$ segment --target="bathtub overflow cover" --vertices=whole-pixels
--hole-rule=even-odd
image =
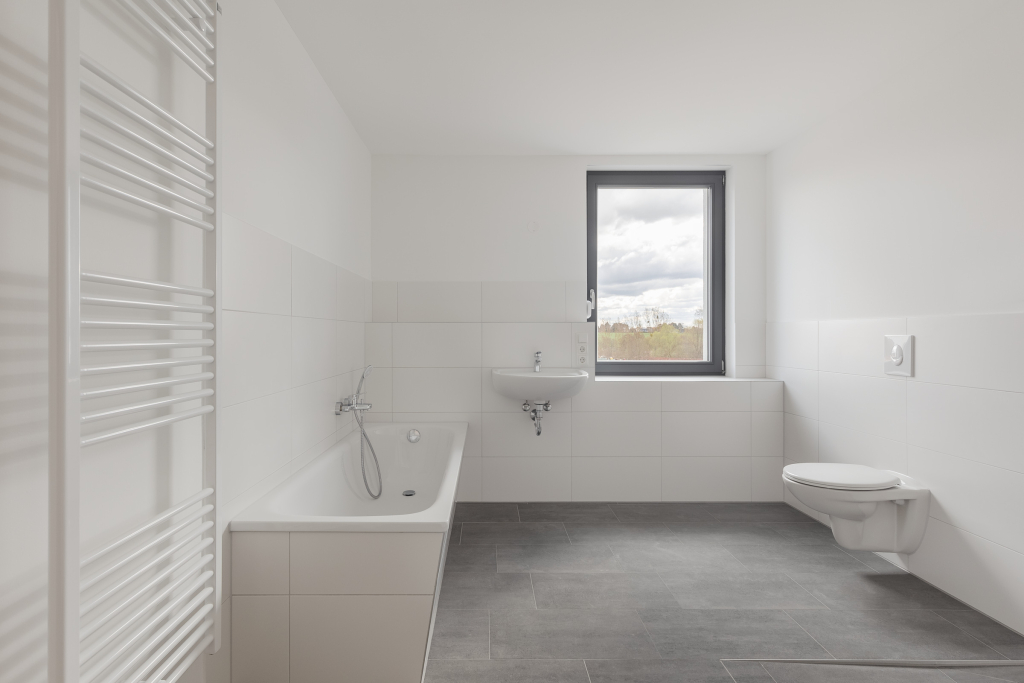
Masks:
[[[414,496],[416,492],[414,491],[416,490],[405,490],[402,495],[408,497]]]
[[[412,443],[416,443],[419,441],[421,436],[419,431],[415,429],[411,429],[408,433],[407,437],[408,441]],[[411,493],[407,495],[412,495]]]

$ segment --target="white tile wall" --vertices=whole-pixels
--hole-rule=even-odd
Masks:
[[[398,291],[396,282],[374,281],[372,285],[372,321],[377,322],[396,322],[398,314]]]
[[[882,318],[878,319],[821,321],[818,328],[819,340],[819,370],[865,376],[885,377],[882,365],[878,360],[882,352],[884,335],[906,334],[906,318]]]
[[[751,412],[677,412],[662,414],[662,432],[663,454],[667,456],[698,457],[751,457]]]
[[[296,247],[292,247],[292,316],[311,317],[326,319],[336,319],[338,310],[337,305],[338,288],[337,283],[337,267],[325,260]]]
[[[798,321],[796,322],[768,322],[766,326],[766,360],[768,366],[795,368],[818,370],[818,321]]]
[[[572,499],[581,501],[661,501],[662,457],[573,457],[572,462]]]
[[[511,367],[533,365],[534,352],[542,351],[543,363],[551,367],[570,367],[570,345],[571,325],[567,323],[483,323],[482,328],[482,364],[487,367]]]
[[[751,413],[751,454],[755,457],[767,457],[782,458],[784,454],[784,414],[780,412],[765,412],[759,411]]]
[[[911,381],[907,383],[907,443],[1017,472],[1024,472],[1024,404],[1024,393],[988,390]]]
[[[571,457],[536,458],[514,457],[483,457],[481,461],[481,496],[484,501],[530,502],[541,501],[572,501],[571,488]]]
[[[1020,631],[1024,626],[1024,532],[1018,520],[1024,515],[1020,492],[1024,487],[1024,354],[1020,354],[1020,340],[1024,335],[1024,313],[768,323],[768,375],[784,381],[784,462],[814,461],[853,463],[904,472],[932,489],[929,526],[921,550],[901,559],[914,573]],[[915,335],[915,376],[907,379],[886,376],[883,371],[883,336],[897,332]],[[985,354],[974,352],[984,344]]]
[[[819,397],[818,420],[836,424],[891,439],[905,441],[906,437],[906,382],[901,378],[879,378],[824,372],[818,372],[818,393]]]
[[[662,501],[735,501],[751,499],[751,458],[689,457],[664,457],[662,461]]]
[[[565,322],[565,282],[482,282],[482,321],[487,322]]]
[[[481,367],[481,324],[465,323],[398,323],[393,325],[392,334],[392,358],[394,367]]]
[[[571,400],[553,401],[553,409],[543,416],[543,434],[538,438],[520,400],[497,395],[490,380],[492,367],[531,366],[535,350],[543,351],[545,367],[570,367],[574,335],[584,333],[594,345],[594,324],[576,322],[567,292],[585,289],[581,283],[374,282],[373,319],[365,324],[364,356],[376,369],[366,383],[367,399],[375,406],[367,419],[379,421],[467,421],[470,425],[459,489],[459,500],[510,501],[549,500],[635,500],[690,499],[706,488],[713,500],[781,500],[781,470],[784,460],[783,384],[779,381],[694,378],[668,380],[589,378],[585,390]],[[661,461],[684,458],[695,462],[674,464],[667,478]],[[716,465],[714,461],[725,458],[736,462]],[[816,382],[811,402],[817,403]]]
[[[746,381],[722,379],[675,382],[666,382],[662,384],[662,411],[726,411],[747,412],[751,411],[751,383]]]
[[[280,239],[248,225],[229,215],[224,215],[222,222],[223,237],[222,252],[222,305],[224,309],[283,315],[291,315],[291,253],[289,245]]]
[[[567,413],[549,413],[542,418],[542,435],[538,438],[533,423],[521,410],[519,413],[482,413],[482,450],[484,457],[569,457],[572,453],[572,416]]]
[[[218,370],[220,377],[219,387],[222,405],[232,405],[288,389],[291,385],[291,329],[292,317],[227,310],[222,313]]]
[[[247,224],[226,215],[223,283],[224,295],[218,387],[222,397],[219,454],[222,463],[220,502],[226,510],[239,510],[288,475],[295,464],[318,454],[351,428],[351,418],[334,416],[334,403],[352,390],[352,373],[364,365],[364,322],[369,281]]]
[[[644,457],[662,453],[661,412],[573,412],[572,417],[572,455],[577,458],[590,457]]]
[[[480,322],[482,313],[481,282],[400,282],[397,286],[397,322]]]
[[[478,412],[480,408],[480,368],[393,368],[393,409],[397,412]]]
[[[338,324],[336,321],[313,318],[293,317],[291,323],[291,386],[296,387],[332,377],[338,374],[339,356]],[[344,371],[351,370],[346,361]]]
[[[920,346],[915,345],[915,374],[918,381],[1009,391],[1024,392],[1024,354],[1020,354],[1020,340],[1024,338],[1024,313],[915,317],[907,320],[907,333],[915,336]],[[980,343],[984,345],[985,353],[970,353],[965,350],[976,348]]]

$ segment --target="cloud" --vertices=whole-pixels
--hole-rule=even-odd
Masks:
[[[702,218],[704,210],[704,200],[705,190],[694,188],[600,188],[598,192],[598,222],[605,225],[624,224],[634,222],[651,223],[666,219]]]
[[[661,307],[674,322],[690,322],[694,311],[704,306],[704,261],[705,235],[704,212],[705,190],[685,188],[601,188],[598,199],[598,276],[599,318],[603,321],[626,315],[630,311],[652,306]]]

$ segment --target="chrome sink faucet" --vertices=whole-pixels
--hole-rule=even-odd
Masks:
[[[540,372],[541,368],[542,352],[537,350],[534,355],[535,364],[534,367],[534,372]]]

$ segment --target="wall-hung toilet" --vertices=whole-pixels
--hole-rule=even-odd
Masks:
[[[914,553],[923,539],[928,517],[930,491],[904,474],[858,465],[830,463],[801,463],[786,466],[783,471],[784,486],[795,498],[811,509],[829,515],[834,535],[840,546],[850,549],[880,552]]]

